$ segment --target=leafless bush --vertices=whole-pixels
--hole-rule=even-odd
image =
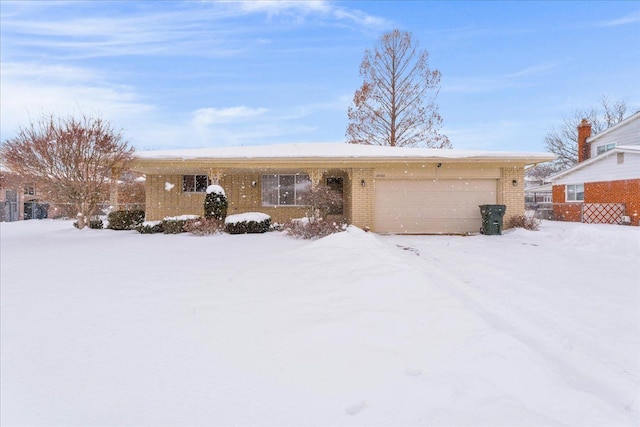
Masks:
[[[315,221],[321,220],[325,219],[328,215],[334,212],[342,212],[343,206],[343,193],[333,189],[326,185],[320,184],[309,189],[302,197],[302,202],[310,207],[308,208],[307,217]]]
[[[541,221],[536,218],[532,216],[522,215],[515,215],[511,216],[508,222],[508,226],[514,228],[522,228],[533,231],[538,231]]]
[[[342,222],[338,222],[318,220],[314,220],[312,221],[307,218],[301,218],[292,220],[284,226],[284,231],[293,237],[305,239],[317,239],[336,233],[344,231],[346,228],[346,224]]]
[[[206,235],[210,235],[219,233],[223,232],[224,228],[224,222],[218,219],[214,218],[200,218],[196,219],[190,219],[186,221],[183,227],[184,231],[188,232],[192,234],[201,236]]]

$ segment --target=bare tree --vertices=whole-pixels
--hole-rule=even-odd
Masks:
[[[445,135],[439,133],[442,122],[435,99],[439,93],[441,72],[428,66],[428,52],[424,50],[418,51],[418,43],[413,41],[410,32],[401,32],[397,29],[382,35],[373,51],[366,50],[360,69],[360,74],[364,79],[362,86],[355,92],[353,103],[348,110],[349,124],[346,133],[348,143],[394,146],[424,146],[436,148],[451,148],[451,143]]]
[[[547,150],[557,155],[558,159],[553,164],[556,171],[561,171],[573,166],[578,162],[577,129],[582,120],[585,119],[591,124],[592,136],[601,132],[623,120],[627,107],[625,101],[616,101],[612,103],[605,97],[603,97],[599,106],[590,107],[588,109],[576,110],[572,117],[563,119],[563,124],[558,127],[551,130],[545,135],[545,146]]]
[[[117,165],[123,166],[133,157],[133,151],[120,133],[113,130],[109,123],[99,118],[91,118],[84,115],[78,118],[71,116],[63,118],[45,114],[40,120],[25,127],[19,128],[17,136],[4,142],[0,150],[0,159],[13,172],[22,177],[31,179],[47,191],[49,201],[61,203],[71,203],[76,209],[79,229],[87,225],[90,217],[95,214],[98,204],[108,199],[112,168]]]

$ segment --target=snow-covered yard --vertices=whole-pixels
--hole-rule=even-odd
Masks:
[[[260,235],[141,235],[136,232],[74,229],[69,222],[45,220],[1,224],[1,425],[21,425],[290,425],[340,425],[634,426],[640,424],[640,227],[544,222],[540,232],[516,230],[501,236],[380,236],[354,229],[313,242],[296,240],[277,232]]]

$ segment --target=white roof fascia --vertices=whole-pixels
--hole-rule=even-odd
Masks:
[[[597,134],[587,138],[586,142],[591,143],[604,136],[628,124],[637,119],[640,119],[640,110],[632,115],[613,126]]]
[[[558,178],[583,168],[598,161],[606,158],[614,154],[623,153],[640,154],[640,146],[619,146],[595,157],[591,158],[576,165],[566,170],[559,173],[548,178],[546,178],[552,182]]]
[[[535,164],[553,160],[556,156],[550,153],[540,152],[512,152],[417,148],[388,147],[355,145],[343,143],[326,144],[302,143],[298,144],[289,144],[235,147],[226,147],[138,152],[136,156],[138,161],[203,160],[212,159],[233,161],[234,160],[312,160],[327,160],[378,161],[449,161],[453,160],[470,161],[524,161],[528,164]]]

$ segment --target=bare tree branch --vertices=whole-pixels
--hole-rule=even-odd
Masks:
[[[352,106],[348,110],[349,125],[346,132],[347,142],[371,145],[406,146],[423,146],[435,148],[452,148],[448,137],[438,132],[443,123],[434,99],[438,96],[441,73],[428,67],[428,51],[417,52],[417,43],[413,43],[411,33],[395,30],[383,35],[374,51],[366,50],[360,69],[360,74],[364,79],[362,86],[355,92]]]
[[[578,133],[577,129],[583,118],[591,124],[592,135],[596,135],[623,120],[627,110],[626,101],[609,102],[608,98],[602,97],[599,106],[576,110],[571,118],[563,118],[563,123],[559,127],[549,130],[545,136],[545,148],[559,157],[549,164],[542,165],[530,170],[526,175],[537,177],[546,177],[567,169],[578,163]]]

